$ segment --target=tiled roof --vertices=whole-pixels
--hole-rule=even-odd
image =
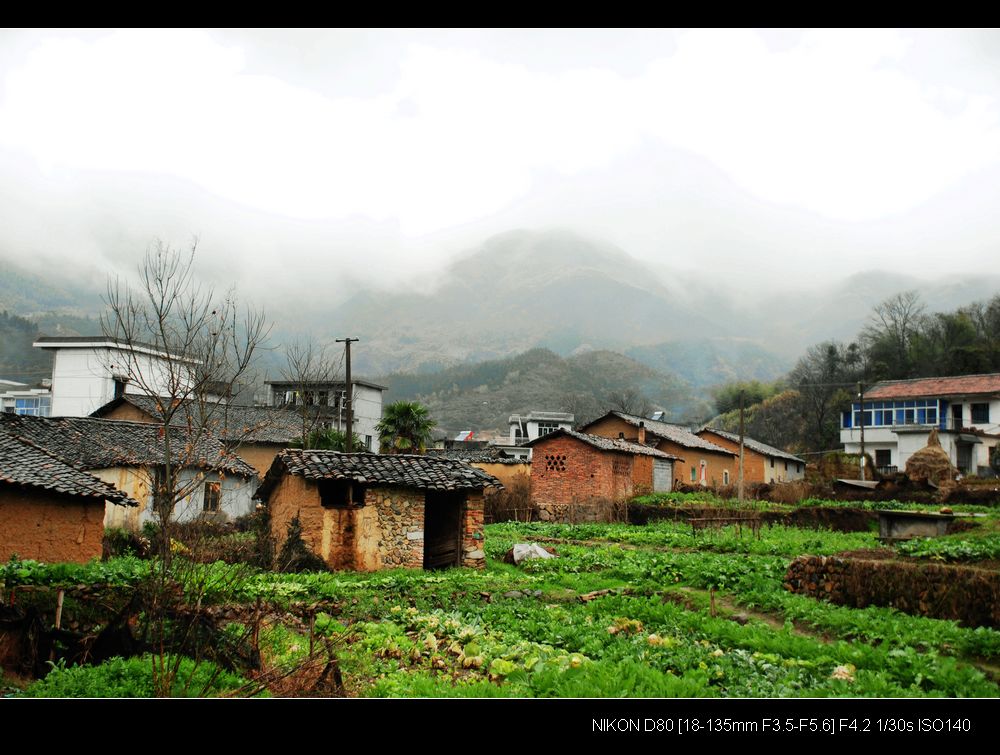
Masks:
[[[865,391],[865,399],[902,398],[927,398],[941,396],[991,394],[1000,395],[1000,373],[945,377],[923,378],[880,382],[870,389]]]
[[[160,427],[154,424],[75,417],[51,418],[1,414],[0,427],[6,433],[44,450],[77,469],[92,469],[128,466],[147,466],[163,464],[165,446]],[[237,455],[227,452],[219,440],[206,433],[195,439],[178,427],[170,430],[173,463],[253,477],[257,476],[255,469]]]
[[[644,423],[647,435],[652,434],[658,437],[675,443],[686,448],[725,454],[732,456],[733,452],[711,443],[703,439],[681,426],[641,417],[616,411],[612,411],[582,428],[584,431],[609,415],[621,419],[631,425],[638,427],[640,422]]]
[[[231,442],[287,444],[302,437],[302,416],[292,410],[272,407],[258,407],[233,404],[212,403],[210,407],[209,424],[213,426],[215,434]],[[127,403],[155,418],[161,416],[161,410],[157,408],[157,402],[169,400],[146,395],[126,394],[93,411],[91,416],[99,418],[105,416],[123,403]],[[198,409],[196,402],[187,401],[174,418],[176,423],[185,424],[186,412],[190,411],[194,417]]]
[[[440,458],[464,461],[468,463],[524,464],[529,462],[524,458],[515,458],[507,454],[500,449],[493,447],[465,449],[458,448],[444,449],[428,449],[427,454]]]
[[[368,453],[344,453],[328,450],[284,449],[275,459],[255,497],[265,501],[285,472],[314,480],[349,480],[371,486],[394,486],[433,490],[481,490],[486,487],[502,487],[495,477],[462,461],[437,458],[425,455],[380,455]]]
[[[778,448],[760,442],[746,436],[744,436],[744,446],[762,455],[778,458],[781,458],[805,464],[804,460]],[[714,433],[735,443],[739,443],[739,435],[714,428],[708,427],[704,427],[698,431],[698,434],[705,432],[710,433]]]
[[[52,491],[63,494],[111,501],[122,505],[137,506],[137,502],[108,484],[85,472],[72,467],[48,453],[10,435],[0,429],[0,482]]]
[[[668,454],[652,447],[620,439],[614,439],[568,430],[562,428],[539,437],[525,444],[526,446],[531,447],[563,435],[575,438],[603,451],[608,451],[650,456],[667,459],[683,461],[680,457]]]

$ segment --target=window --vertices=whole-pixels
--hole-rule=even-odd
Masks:
[[[538,436],[540,437],[544,435],[555,431],[559,429],[559,426],[556,424],[546,424],[538,423]]]
[[[891,451],[887,449],[877,449],[875,452],[875,461],[876,467],[882,468],[891,466]]]
[[[51,396],[38,396],[27,398],[16,398],[13,407],[9,407],[4,410],[8,412],[20,415],[39,416],[50,416],[51,412]]]
[[[774,457],[770,457],[770,468],[774,469]]]
[[[566,468],[566,456],[559,454],[546,454],[544,458],[546,470],[553,472],[564,472]]]
[[[977,403],[975,404],[971,404],[971,422],[974,424],[987,424],[990,422],[989,415],[989,403]]]
[[[365,492],[364,486],[356,482],[345,480],[322,480],[318,482],[321,506],[326,507],[345,507],[351,505],[360,506],[364,504]]]
[[[367,450],[371,451],[372,449],[372,441],[373,439],[371,435],[366,435],[365,438],[365,446]]]
[[[693,465],[690,470],[690,478],[691,482],[696,482],[697,480],[697,474],[696,469]]]
[[[221,490],[221,483],[208,481],[204,484],[203,511],[210,512],[217,512],[220,510]]]
[[[729,478],[730,480],[729,471],[727,470],[723,470],[723,481],[725,485],[729,485]]]
[[[784,469],[786,473],[788,470],[788,462],[787,459],[784,463]]]

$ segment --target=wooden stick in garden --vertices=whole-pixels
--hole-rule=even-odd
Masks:
[[[64,599],[65,592],[64,589],[59,589],[57,595],[57,602],[54,627],[57,629],[61,629],[61,622]]]

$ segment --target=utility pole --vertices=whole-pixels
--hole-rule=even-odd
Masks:
[[[865,469],[865,443],[864,430],[865,426],[864,409],[864,389],[863,382],[858,381],[858,393],[860,401],[860,450],[861,454],[859,462],[860,466],[861,479],[863,482],[866,478]]]
[[[739,440],[739,460],[738,483],[738,498],[739,506],[742,508],[744,500],[744,402],[744,393],[741,389],[740,395]]]
[[[346,421],[347,427],[345,433],[345,448],[347,453],[353,452],[353,394],[351,376],[351,351],[350,347],[352,342],[356,342],[360,339],[350,337],[336,340],[339,344],[341,342],[345,343],[345,367],[346,373],[345,377],[346,387]]]

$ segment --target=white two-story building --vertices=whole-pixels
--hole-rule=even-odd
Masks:
[[[167,355],[154,347],[138,344],[126,345],[104,336],[80,336],[76,337],[40,337],[33,346],[53,353],[50,415],[54,417],[86,417],[100,407],[124,394],[171,395],[170,382],[179,378],[178,366],[188,362],[194,366],[195,361],[173,356],[173,370],[168,366]]]
[[[876,467],[885,472],[902,470],[911,454],[926,446],[930,430],[937,427],[941,445],[957,468],[965,474],[976,474],[990,466],[991,458],[1000,442],[1000,373],[890,381],[880,382],[865,392],[863,412],[860,402],[854,402],[850,411],[841,412],[841,440],[847,453],[860,453],[861,426],[864,422],[865,451],[873,457]]]

